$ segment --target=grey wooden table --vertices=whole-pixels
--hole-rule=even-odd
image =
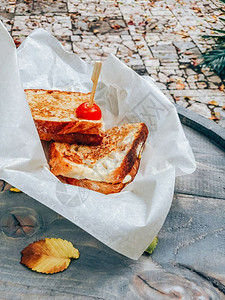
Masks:
[[[159,241],[156,250],[151,256],[145,254],[137,261],[133,261],[113,251],[73,224],[59,215],[23,193],[14,193],[9,191],[9,185],[0,181],[0,245],[0,299],[136,299],[202,299],[225,299],[225,163],[223,131],[211,122],[200,118],[179,107],[178,111],[182,122],[185,133],[193,149],[197,162],[197,170],[193,175],[177,178],[174,197],[171,209],[165,222],[158,236]],[[80,251],[81,255],[79,259],[72,262],[66,271],[52,275],[46,275],[33,272],[19,263],[21,256],[20,251],[30,243],[46,237],[59,237],[71,241]],[[192,126],[205,135],[191,128]]]

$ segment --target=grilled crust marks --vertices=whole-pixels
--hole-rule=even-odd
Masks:
[[[102,135],[103,133],[102,128],[102,124],[100,123],[96,123],[90,122],[83,120],[67,121],[69,122],[52,121],[40,120],[34,119],[35,124],[38,130],[38,131],[43,132],[54,134],[65,134],[76,133],[89,134]]]
[[[95,134],[84,134],[80,133],[60,134],[56,134],[41,132],[39,132],[40,139],[45,141],[49,141],[53,140],[57,142],[67,143],[71,144],[76,142],[77,144],[90,145],[96,146],[101,144],[103,138],[103,134],[102,136]]]
[[[147,126],[143,123],[141,123],[141,126],[140,131],[134,141],[131,148],[123,160],[122,164],[114,171],[112,172],[110,178],[111,176],[110,181],[114,183],[118,183],[122,181],[126,175],[130,172],[134,165],[137,159],[137,149],[140,144],[144,146],[144,144],[148,136],[148,130]]]
[[[47,141],[53,140],[61,142],[76,143],[80,143],[88,145],[97,145],[101,143],[103,134],[102,125],[102,120],[97,122],[80,119],[77,118],[75,113],[76,109],[80,104],[89,99],[90,93],[86,94],[77,92],[71,92],[51,90],[33,89],[26,89],[25,91],[34,121],[40,137],[40,139]],[[81,136],[86,135],[88,136]]]
[[[119,193],[126,185],[133,181],[134,178],[138,170],[140,162],[140,159],[136,159],[136,160],[133,166],[128,175],[132,176],[131,177],[131,179],[129,182],[125,183],[120,182],[120,183],[115,184],[98,181],[96,181],[85,179],[77,180],[79,179],[70,178],[62,176],[57,176],[62,182],[81,187],[93,190],[94,191],[99,192],[105,194]]]
[[[147,127],[144,123],[140,123],[138,131],[134,140],[127,153],[117,168],[107,175],[104,179],[104,183],[114,184],[118,184],[122,182],[126,175],[130,172],[134,165],[139,155],[140,151],[138,147],[143,146],[146,140],[148,135],[148,131]],[[66,174],[69,174],[73,167],[68,161],[74,162],[78,164],[82,164],[83,162],[82,158],[79,156],[79,152],[73,151],[73,155],[67,157],[67,149],[69,154],[71,154],[70,147],[68,144],[60,145],[56,143],[52,143],[50,147],[49,154],[50,159],[49,163],[51,168],[52,173],[56,175],[61,175],[66,177]],[[106,156],[111,152],[107,152],[110,145],[110,134],[107,138],[107,134],[103,141],[101,146],[93,147],[89,148],[92,155],[86,158],[94,160],[93,159],[97,161],[106,155]],[[116,144],[112,145],[112,149],[116,151]],[[62,146],[64,151],[60,151],[59,146]],[[87,179],[81,179],[84,180],[89,180]]]

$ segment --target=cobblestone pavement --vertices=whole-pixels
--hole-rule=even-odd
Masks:
[[[200,54],[212,45],[212,41],[203,39],[201,35],[213,33],[213,28],[222,29],[223,25],[219,19],[222,13],[220,9],[224,4],[218,0],[204,0],[200,1],[188,0],[165,0],[161,1],[153,0],[93,0],[89,1],[73,0],[0,0],[0,17],[15,40],[22,41],[34,28],[41,27],[50,32],[60,40],[67,50],[74,52],[87,61],[104,60],[109,53],[113,53],[126,64],[142,75],[149,75],[155,79],[158,86],[168,97],[172,101],[215,121],[225,128],[225,93],[223,84],[218,76],[208,70],[201,70],[198,66]]]

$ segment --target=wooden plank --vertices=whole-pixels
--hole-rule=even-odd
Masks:
[[[193,174],[180,177],[177,178],[176,181],[175,191],[179,193],[183,193],[202,196],[205,197],[213,197],[218,198],[225,199],[225,154],[223,150],[219,148],[211,142],[208,138],[186,126],[183,126],[186,136],[193,150],[196,159],[197,165],[197,169]]]
[[[152,257],[144,255],[137,261],[133,261],[113,251],[70,222],[33,199],[22,193],[13,193],[9,191],[0,193],[0,205],[1,209],[0,216],[0,286],[1,296],[6,299],[11,299],[14,294],[19,299],[35,299],[39,297],[44,300],[52,297],[59,299],[154,299],[172,299],[176,298],[193,299],[200,297],[204,299],[223,299],[225,291],[224,287],[225,279],[225,263],[220,254],[224,249],[223,215],[225,206],[225,202],[221,200],[190,197],[179,195],[175,197],[171,210],[165,223],[159,234],[159,243]],[[20,251],[30,243],[46,237],[59,237],[71,241],[80,251],[81,255],[78,260],[74,260],[66,271],[52,275],[38,274],[19,264],[20,258]],[[22,227],[27,225],[27,217],[34,222],[34,230],[22,235],[18,234],[18,223],[14,224],[15,228],[15,234],[12,233],[12,214],[21,221]],[[216,284],[212,285],[213,279]],[[5,222],[9,218],[9,223]]]
[[[220,199],[216,199],[177,194],[174,198],[171,209],[163,226],[159,234],[159,238],[160,242],[153,256],[155,262],[165,267],[170,271],[180,267],[189,269],[206,277],[215,279],[225,294],[225,224],[224,220],[225,206],[225,201]]]
[[[186,136],[189,141],[196,159],[197,165],[196,171],[192,174],[179,177],[176,178],[175,192],[206,197],[225,199],[225,152],[214,144],[206,137],[202,134],[192,129],[187,126],[183,125],[183,128]],[[4,187],[0,180],[0,191],[4,188],[11,188],[8,184]]]
[[[204,299],[225,299],[225,254],[224,213],[225,209],[224,192],[224,185],[225,179],[224,168],[225,164],[223,151],[212,144],[210,140],[189,128],[185,126],[183,127],[193,149],[197,162],[197,170],[194,174],[178,178],[176,182],[176,191],[188,194],[192,194],[196,196],[179,194],[175,196],[170,212],[164,225],[159,234],[159,242],[157,248],[151,257],[145,254],[137,261],[132,261],[113,251],[67,220],[26,195],[22,193],[14,193],[7,191],[11,186],[0,181],[0,190],[5,190],[0,195],[0,290],[2,299],[13,299],[16,294],[19,299],[30,299],[35,298],[48,299],[52,296],[56,299],[155,299],[166,299],[181,298],[196,299],[200,296]],[[20,258],[20,251],[30,243],[46,237],[60,237],[71,241],[81,251],[81,256],[77,261],[73,261],[70,266],[65,272],[53,275],[44,275],[33,272],[19,264]]]
[[[206,118],[196,113],[177,104],[174,104],[177,110],[180,120],[183,124],[188,126],[202,134],[207,137],[213,142],[223,149],[224,151],[225,149],[225,132],[224,128],[220,126],[213,121]]]

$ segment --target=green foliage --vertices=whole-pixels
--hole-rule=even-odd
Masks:
[[[158,238],[156,237],[155,237],[151,244],[149,246],[145,251],[146,252],[149,254],[152,254],[156,247],[158,242]]]
[[[225,43],[223,44],[221,44],[213,49],[206,52],[202,55],[203,59],[201,66],[205,66],[216,73],[222,78],[220,79],[225,79]]]
[[[215,32],[219,34],[211,35],[204,35],[203,38],[212,39],[216,40],[215,41],[215,45],[211,50],[207,50],[202,56],[203,60],[200,66],[204,66],[209,68],[211,70],[218,74],[224,81],[225,77],[225,30],[217,29],[213,29],[214,33]],[[219,17],[221,18],[219,18],[221,22],[225,23],[225,18]],[[225,3],[225,0],[220,0],[224,3]]]

